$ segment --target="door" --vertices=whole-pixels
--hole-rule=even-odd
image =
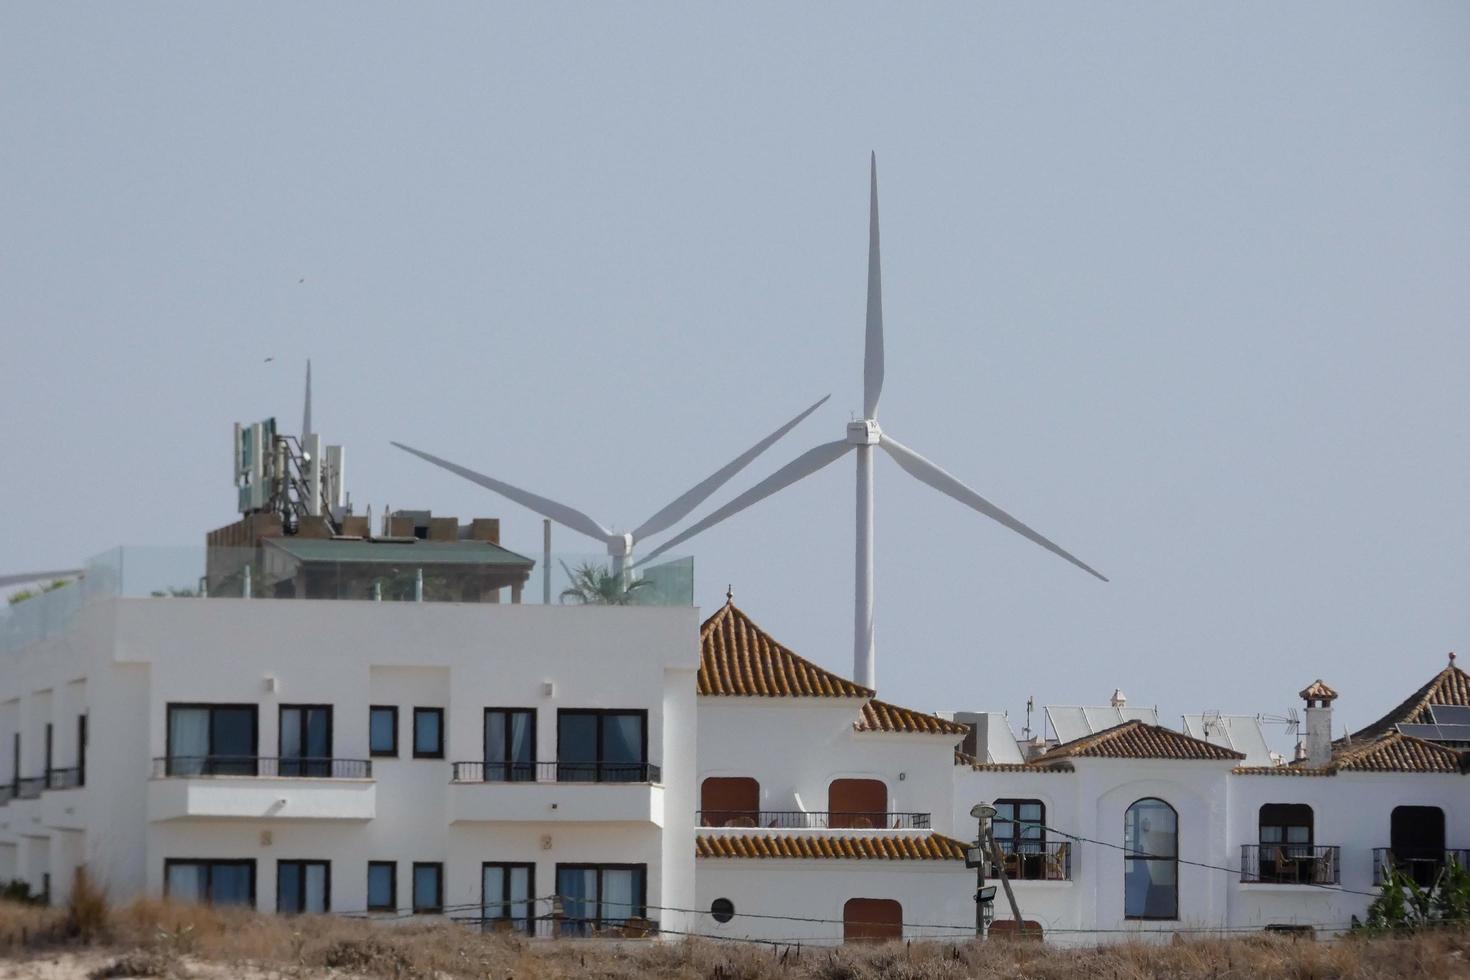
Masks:
[[[1400,806],[1392,810],[1390,844],[1394,866],[1409,875],[1422,887],[1431,887],[1445,862],[1445,820],[1443,811],[1439,807],[1425,806]]]
[[[864,942],[871,943],[898,940],[902,939],[902,907],[898,901],[886,899],[853,898],[845,903],[843,911],[843,942]]]
[[[760,792],[758,780],[748,777],[711,777],[704,780],[701,787],[701,826],[710,827],[735,826],[755,826],[759,824],[759,808]]]
[[[844,778],[833,780],[829,786],[829,826],[835,828],[883,828],[886,823],[887,798],[885,785],[881,780]]]
[[[307,776],[323,778],[332,776],[332,707],[324,705],[300,705],[296,706],[282,706],[280,710],[280,745],[279,776]]]

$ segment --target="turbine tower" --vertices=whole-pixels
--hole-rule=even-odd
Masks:
[[[870,214],[864,378],[863,419],[848,423],[845,439],[822,444],[806,452],[656,548],[643,561],[650,560],[755,503],[820,470],[852,450],[856,456],[856,526],[854,624],[854,679],[865,687],[876,689],[873,617],[875,565],[873,545],[874,529],[874,447],[883,449],[909,475],[951,497],[1043,547],[1105,582],[1106,577],[972,490],[943,469],[891,437],[879,427],[877,416],[884,375],[884,360],[876,157],[871,155]]]
[[[561,525],[603,542],[607,547],[614,573],[621,576],[630,563],[634,547],[646,537],[667,529],[682,519],[758,456],[828,400],[829,395],[822,398],[653,515],[631,532],[614,532],[580,510],[525,490],[398,442],[392,445],[489,489]]]

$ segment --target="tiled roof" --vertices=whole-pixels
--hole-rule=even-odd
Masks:
[[[706,620],[700,629],[701,654],[697,680],[697,693],[702,696],[812,697],[871,698],[873,691],[819,667],[780,644],[761,629],[730,600]]]
[[[1327,685],[1319,678],[1306,688],[1299,692],[1299,697],[1305,700],[1314,700],[1331,701],[1338,697],[1337,692]]]
[[[1335,774],[1335,770],[1325,767],[1310,767],[1295,765],[1283,765],[1281,766],[1244,766],[1233,769],[1231,774],[1240,775],[1298,776],[1305,777],[1331,776]]]
[[[955,765],[969,766],[973,771],[1015,773],[1074,773],[1075,769],[1069,762],[1060,761],[1050,765],[1039,765],[1032,763],[980,763],[976,758],[957,749],[955,753]]]
[[[861,718],[854,723],[854,729],[862,732],[871,731],[966,736],[969,732],[969,727],[937,716],[916,711],[874,699],[863,705]]]
[[[1379,720],[1353,734],[1352,741],[1370,739],[1394,729],[1396,725],[1431,723],[1428,709],[1431,704],[1463,706],[1470,706],[1470,675],[1456,665],[1451,653],[1450,663],[1407,699]],[[1345,744],[1340,740],[1338,746]]]
[[[766,834],[696,836],[696,858],[880,860],[913,860],[930,861],[965,860],[965,846],[961,842],[941,835],[907,836],[770,835]]]
[[[1100,758],[1199,760],[1242,760],[1246,755],[1158,726],[1149,725],[1142,721],[1134,720],[1059,745],[1033,760],[1033,764],[1044,764],[1059,759],[1083,757]]]
[[[1458,773],[1462,772],[1462,754],[1456,750],[1436,743],[1395,732],[1391,732],[1366,743],[1354,742],[1351,747],[1342,749],[1335,754],[1330,768],[1337,771],[1371,772]]]

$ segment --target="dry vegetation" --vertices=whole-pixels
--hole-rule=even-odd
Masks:
[[[544,980],[579,977],[621,980],[949,980],[1020,977],[1047,980],[1174,978],[1221,980],[1255,978],[1445,978],[1470,976],[1470,932],[1444,930],[1410,936],[1318,942],[1271,937],[1179,941],[1161,945],[1124,944],[1095,949],[1061,950],[1032,943],[994,941],[984,945],[927,943],[801,950],[700,941],[607,943],[569,941],[532,943],[516,937],[483,935],[460,926],[426,922],[390,927],[352,920],[306,917],[286,919],[239,910],[215,909],[145,900],[114,910],[85,884],[70,908],[54,909],[0,903],[0,979],[69,980],[114,977],[282,980],[290,978],[346,978]]]

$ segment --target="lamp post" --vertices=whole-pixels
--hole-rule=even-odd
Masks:
[[[985,884],[985,865],[989,858],[988,847],[990,836],[990,822],[997,812],[995,806],[982,801],[971,808],[970,815],[978,820],[977,840],[974,847],[967,849],[967,865],[975,868],[977,877],[976,881],[975,904],[975,935],[981,939],[985,939],[985,916],[986,906],[993,903],[995,891],[994,886],[987,888]]]

